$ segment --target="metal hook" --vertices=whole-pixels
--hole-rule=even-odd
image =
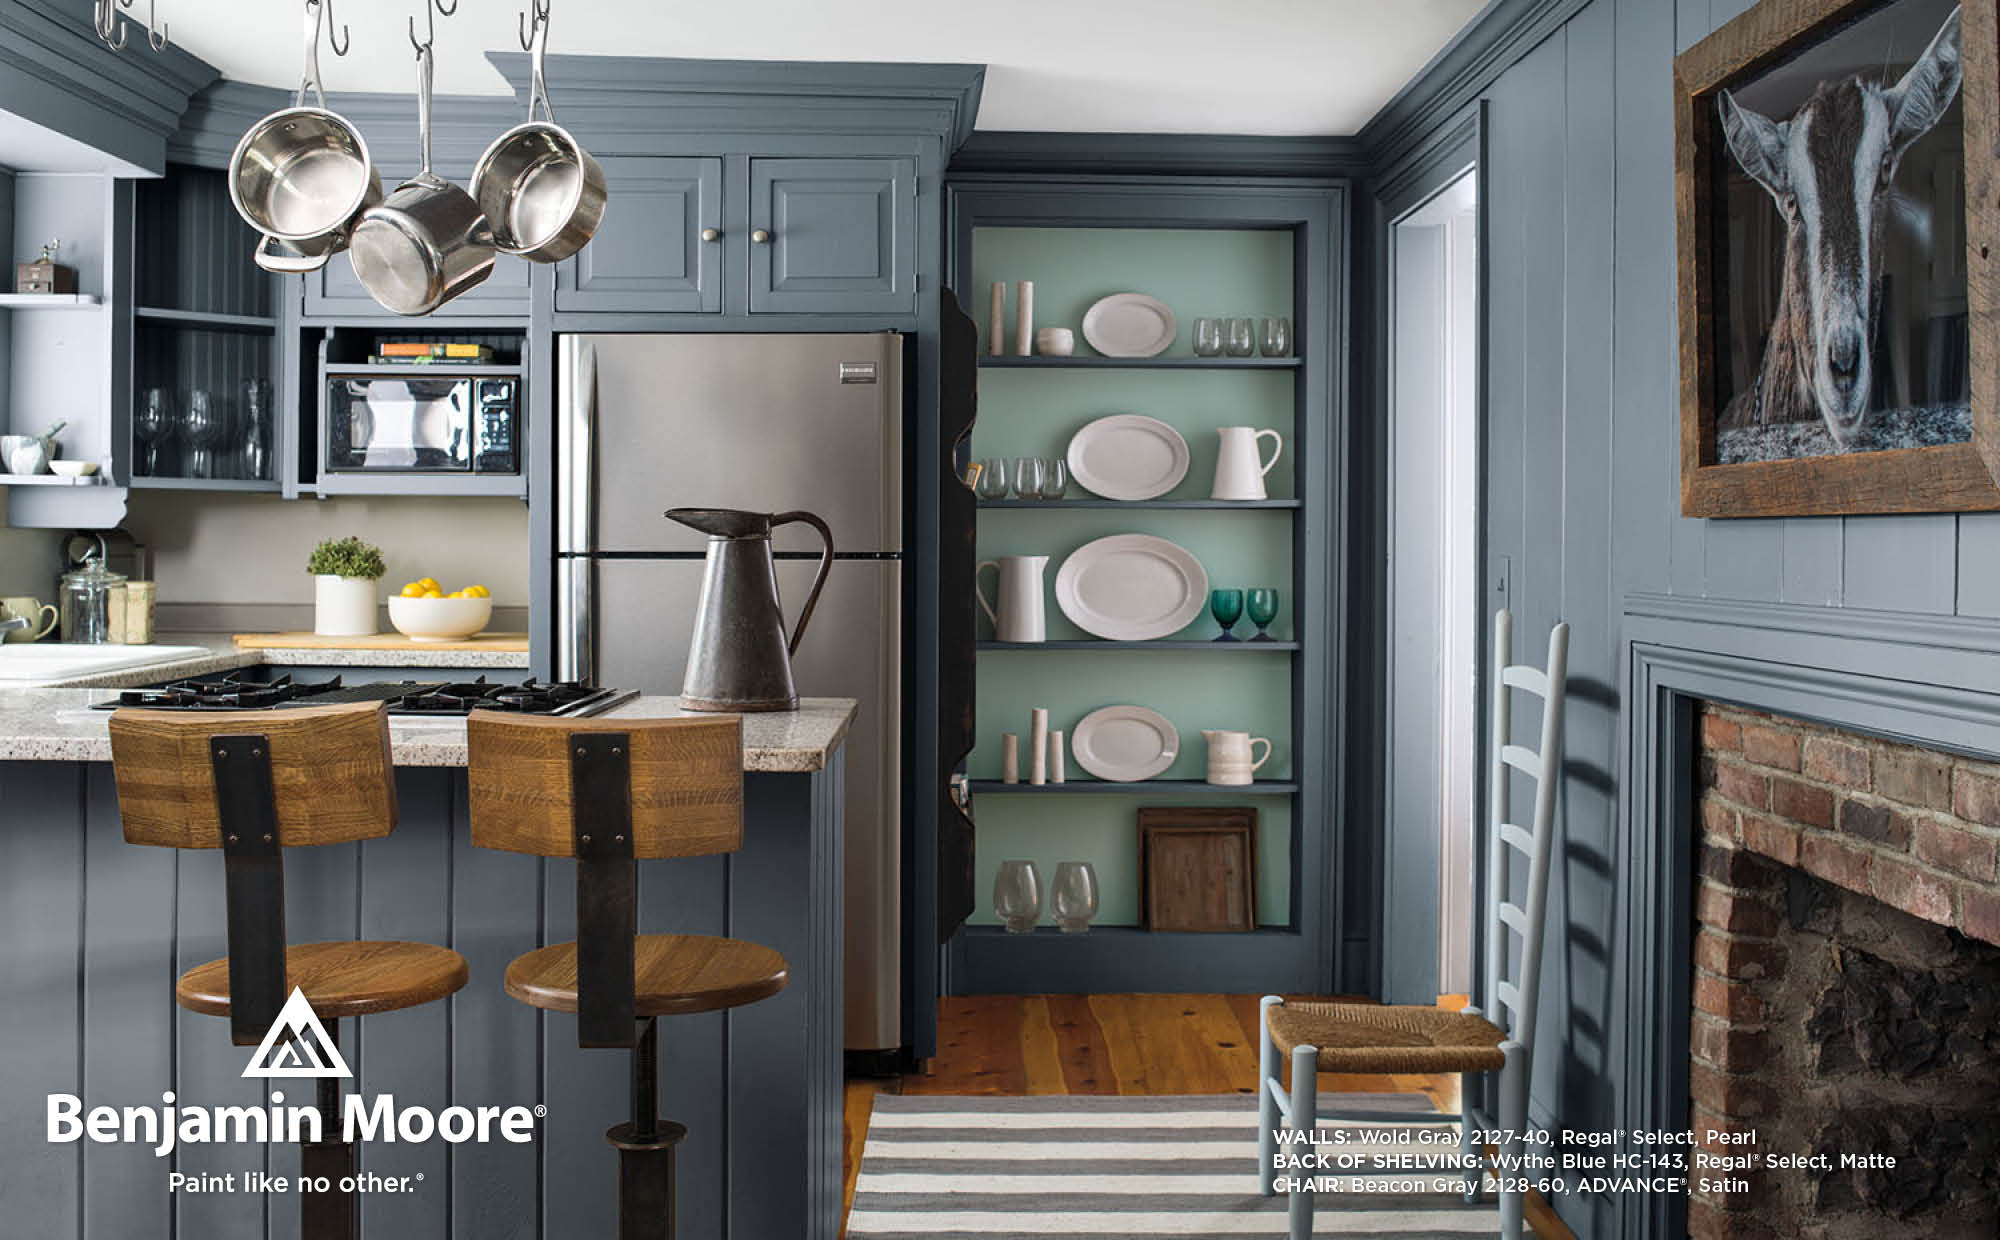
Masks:
[[[551,0],[530,0],[529,9],[520,13],[518,24],[520,45],[524,51],[533,52],[537,40],[544,39],[550,15]]]
[[[427,22],[427,37],[422,41],[417,40],[414,16],[409,19],[409,38],[418,55],[421,56],[432,50],[435,40],[435,16],[439,14],[448,17],[455,15],[460,0],[454,0],[450,8],[445,7],[443,0],[423,0],[423,9]],[[433,1],[436,6],[436,14],[433,13]]]
[[[550,122],[554,123],[553,111],[548,99],[545,77],[545,61],[552,0],[528,0],[529,8],[520,15],[519,21],[521,46],[532,55],[530,106],[528,112],[529,120],[534,120],[538,106]]]
[[[342,34],[337,40],[332,32],[331,0],[317,0],[324,6],[327,41],[329,47],[337,57],[345,58],[351,46],[351,29],[344,23],[341,28]]]
[[[113,51],[122,51],[126,46],[129,32],[126,23],[110,0],[94,0],[93,11],[93,22],[96,34]]]
[[[170,39],[168,27],[157,19],[157,0],[150,0],[147,36],[149,44],[156,53],[163,53],[168,46]]]

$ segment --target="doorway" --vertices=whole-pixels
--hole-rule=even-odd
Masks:
[[[1389,236],[1388,575],[1388,739],[1385,776],[1388,835],[1385,878],[1384,997],[1389,1002],[1431,1004],[1439,994],[1464,994],[1471,990],[1477,860],[1479,612],[1479,248],[1477,171],[1469,166],[1392,223]]]

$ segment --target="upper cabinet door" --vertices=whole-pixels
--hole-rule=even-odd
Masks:
[[[752,159],[750,167],[751,196],[750,311],[767,313],[911,314],[915,306],[915,159],[904,158],[843,158],[835,159]]]
[[[718,158],[606,156],[599,159],[609,188],[606,212],[594,239],[573,259],[558,267],[555,301],[557,310],[644,313],[719,313],[722,308],[722,161]],[[704,241],[704,230],[715,230],[715,241]]]

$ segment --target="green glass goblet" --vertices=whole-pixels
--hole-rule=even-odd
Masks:
[[[1255,642],[1273,642],[1267,631],[1279,611],[1279,591],[1273,588],[1253,588],[1247,592],[1247,614],[1257,629],[1256,634],[1248,640]]]
[[[1220,642],[1234,642],[1241,641],[1231,631],[1243,614],[1244,594],[1240,589],[1216,589],[1211,592],[1210,611],[1222,630],[1221,635],[1214,640]]]

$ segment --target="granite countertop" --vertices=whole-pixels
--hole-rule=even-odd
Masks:
[[[0,761],[110,761],[108,712],[90,708],[115,696],[110,690],[82,688],[38,688],[0,692]],[[823,769],[844,740],[859,704],[848,698],[806,698],[797,712],[745,714],[743,721],[746,772],[809,773]],[[464,719],[391,718],[393,758],[398,765],[418,767],[462,767],[467,760]],[[684,717],[675,697],[645,695],[600,717],[642,719]]]
[[[231,633],[161,633],[154,640],[160,645],[205,647],[208,654],[49,682],[44,688],[131,688],[268,664],[305,667],[446,668],[486,671],[519,670],[524,678],[531,664],[526,652],[451,648],[427,649],[417,645],[407,649],[288,647],[239,649]]]

